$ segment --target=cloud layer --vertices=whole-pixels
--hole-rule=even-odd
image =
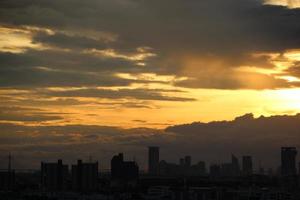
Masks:
[[[115,153],[124,152],[128,159],[136,159],[141,166],[141,169],[145,169],[147,162],[147,146],[152,145],[157,145],[161,147],[161,158],[174,162],[178,162],[179,157],[186,155],[192,155],[194,163],[200,160],[204,160],[210,163],[215,163],[228,161],[232,152],[238,156],[247,155],[253,155],[256,169],[260,161],[264,167],[278,167],[280,158],[280,147],[293,145],[300,149],[299,127],[300,114],[292,116],[279,116],[254,118],[252,114],[247,114],[230,121],[223,121],[206,123],[196,122],[191,124],[179,125],[169,127],[165,130],[139,128],[133,129],[124,129],[113,127],[79,125],[57,126],[26,127],[21,125],[5,124],[1,124],[2,129],[0,150],[3,152],[1,156],[4,162],[5,152],[12,152],[15,157],[15,168],[38,167],[40,160],[54,160],[62,157],[67,162],[74,162],[77,158],[87,159],[90,155],[95,159],[100,161],[102,169],[108,169],[110,159]]]

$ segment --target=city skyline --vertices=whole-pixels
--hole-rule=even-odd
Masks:
[[[193,199],[202,200],[209,196],[213,200],[242,199],[246,196],[251,197],[263,197],[267,200],[273,199],[276,197],[280,200],[296,200],[299,195],[299,185],[300,169],[297,169],[297,161],[300,168],[300,163],[296,158],[297,150],[295,147],[281,147],[281,161],[280,166],[276,170],[272,169],[266,169],[262,166],[257,170],[253,168],[253,163],[252,156],[248,155],[240,158],[231,153],[231,160],[225,163],[211,164],[208,167],[204,161],[199,161],[195,163],[190,155],[186,155],[182,158],[178,159],[178,163],[172,163],[160,159],[160,147],[156,146],[148,146],[148,171],[141,171],[135,160],[131,161],[125,160],[123,152],[113,156],[110,163],[111,166],[109,171],[103,171],[99,170],[99,161],[93,161],[91,157],[89,161],[77,160],[77,164],[68,165],[59,159],[55,162],[40,162],[40,170],[30,171],[21,171],[14,169],[11,162],[12,156],[8,155],[8,168],[5,170],[0,170],[0,190],[4,198],[8,198],[14,200],[18,198],[34,198],[43,199],[49,197],[59,199],[65,199],[68,195],[70,199],[76,200],[85,196],[94,199],[103,199],[110,196],[112,198],[117,200],[122,193],[128,199],[153,199],[160,200],[162,199],[179,200]]]
[[[89,163],[93,169],[103,173],[111,172],[113,177],[117,177],[122,176],[122,170],[121,165],[128,166],[137,166],[137,171],[154,176],[167,175],[163,173],[170,173],[170,171],[161,170],[164,165],[175,166],[177,171],[179,168],[191,171],[194,166],[202,166],[193,171],[197,173],[201,171],[202,175],[207,175],[212,173],[212,168],[217,166],[230,176],[248,176],[254,174],[261,174],[264,169],[263,175],[270,175],[271,171],[273,175],[291,176],[296,175],[300,172],[300,160],[297,159],[298,152],[296,147],[281,147],[280,161],[277,166],[269,167],[263,166],[261,162],[255,163],[255,158],[251,155],[242,155],[238,156],[234,153],[231,154],[231,159],[220,160],[215,162],[208,162],[204,160],[194,160],[191,155],[186,155],[182,158],[178,157],[178,162],[174,162],[163,159],[160,158],[160,146],[149,146],[148,148],[147,161],[148,159],[147,168],[139,168],[139,164],[134,157],[132,160],[124,161],[124,154],[123,152],[113,156],[110,162],[110,168],[100,168],[99,160],[95,160],[90,156],[86,159],[76,158],[77,165],[74,164],[74,161],[64,165],[62,164],[63,160],[55,158],[47,161],[42,160],[39,170],[43,171],[43,169],[51,165],[56,162],[64,168],[61,169],[69,171],[68,165],[70,165],[72,171],[83,168],[78,166],[84,166]],[[23,171],[35,171],[39,169],[15,169],[13,166],[13,155],[9,154],[7,157],[7,168],[2,168],[1,170],[14,171],[18,170]],[[104,164],[101,160],[100,163]],[[48,166],[47,163],[51,163]]]
[[[36,199],[71,200],[88,199],[161,200],[240,200],[249,199],[272,200],[300,200],[300,194],[300,92],[300,0],[0,0],[0,199],[11,200]]]

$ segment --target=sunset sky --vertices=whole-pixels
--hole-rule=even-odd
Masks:
[[[162,134],[164,128],[174,125],[201,122],[232,120],[247,113],[253,113],[253,117],[281,115],[294,115],[300,112],[300,0],[114,0],[1,0],[0,5],[0,120],[2,143],[0,150],[22,152],[19,141],[24,137],[37,138],[42,137],[46,128],[50,133],[47,143],[65,145],[70,142],[56,142],[57,137],[72,133],[76,144],[82,144],[82,134],[91,127],[98,126],[120,131],[124,134],[144,135],[151,129],[153,134]],[[39,158],[46,153],[40,148],[36,150],[28,150]],[[35,145],[34,141],[25,139],[23,145]],[[73,130],[68,129],[73,126],[80,126],[83,131]],[[107,141],[102,138],[99,142]]]

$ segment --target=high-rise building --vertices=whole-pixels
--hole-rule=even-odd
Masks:
[[[191,167],[192,171],[192,175],[196,175],[200,176],[198,175],[202,176],[206,175],[206,163],[203,161],[199,161],[196,165],[192,165]]]
[[[15,185],[15,171],[12,169],[11,162],[12,157],[9,153],[8,160],[8,169],[6,170],[0,170],[0,191],[4,191],[13,190]]]
[[[211,177],[215,178],[220,176],[221,174],[221,166],[219,165],[214,164],[210,166],[210,172],[209,172]]]
[[[149,150],[148,161],[148,173],[152,175],[158,175],[159,173],[159,147],[150,146],[148,150]]]
[[[43,190],[52,191],[61,191],[65,189],[66,189],[67,183],[68,171],[68,167],[67,165],[63,165],[62,160],[58,160],[58,162],[56,163],[46,163],[42,162],[41,165],[41,185]]]
[[[112,179],[117,179],[122,176],[122,169],[123,159],[123,155],[124,154],[120,153],[117,155],[113,156],[112,160],[111,161],[111,175]]]
[[[264,167],[259,167],[258,174],[261,175],[265,175],[265,171]]]
[[[232,155],[232,162],[231,160],[232,168],[232,175],[234,176],[238,176],[240,173],[240,167],[238,158],[234,155]]]
[[[191,156],[185,156],[184,160],[185,162],[185,166],[186,168],[190,168],[191,166]]]
[[[139,175],[139,168],[136,162],[132,161],[124,161],[123,154],[121,153],[119,154],[114,156],[111,161],[111,176],[113,180],[119,180],[128,181],[137,180]]]
[[[226,177],[236,176],[235,175],[233,171],[233,167],[232,163],[222,163],[221,166],[221,176]]]
[[[96,191],[98,187],[98,162],[83,163],[81,160],[77,160],[77,165],[72,165],[72,188],[77,191],[82,191],[87,192],[92,191]]]
[[[180,158],[179,161],[179,165],[180,167],[184,167],[185,163],[185,162],[184,158]]]
[[[0,170],[0,191],[14,190],[12,189],[14,189],[15,181],[15,171],[13,170]]]
[[[292,176],[297,174],[296,162],[296,158],[297,152],[296,147],[282,147],[281,150],[281,175],[284,176]]]
[[[253,171],[253,167],[252,158],[251,156],[243,156],[242,161],[242,169],[243,175],[252,175]]]

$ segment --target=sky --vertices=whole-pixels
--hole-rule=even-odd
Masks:
[[[299,118],[300,104],[300,0],[211,0],[207,1],[193,0],[53,0],[1,0],[0,5],[0,102],[1,151],[3,160],[6,152],[12,152],[24,162],[17,165],[21,168],[35,167],[38,160],[62,157],[74,160],[79,150],[82,157],[87,157],[91,154],[100,159],[109,160],[111,155],[119,151],[128,152],[130,158],[138,157],[141,163],[145,163],[143,156],[145,146],[159,143],[166,147],[164,157],[175,160],[170,152],[190,140],[207,140],[209,131],[198,126],[182,140],[181,131],[171,128],[184,123],[184,132],[188,132],[189,126],[196,122],[203,123],[210,127],[214,121],[239,124],[238,116],[248,116],[247,120],[261,123],[263,115],[272,124],[277,115],[283,121],[282,126],[272,130],[274,141],[279,139],[286,145],[300,146],[290,139],[297,136],[295,130],[300,127],[293,121]],[[220,149],[214,155],[203,157],[214,162],[225,156],[216,156],[223,152],[231,154],[225,139],[217,142]],[[266,130],[259,126],[253,138],[260,137],[262,144],[268,140],[261,136]],[[246,139],[229,130],[227,138],[237,137],[241,143]],[[269,153],[279,148],[281,144],[274,142],[269,144]],[[292,130],[279,136],[279,130],[286,130],[292,122]],[[260,153],[255,149],[245,149],[245,153]],[[215,142],[210,141],[204,149],[208,151]],[[276,159],[265,161],[270,166],[275,165]],[[249,125],[239,131],[249,132]],[[98,146],[93,150],[87,150],[90,145]],[[193,150],[181,150],[188,154]],[[222,128],[217,132],[227,132]],[[200,154],[196,159],[203,159]],[[62,149],[66,155],[61,155]],[[192,147],[198,146],[193,142]],[[268,156],[264,155],[261,160]]]

